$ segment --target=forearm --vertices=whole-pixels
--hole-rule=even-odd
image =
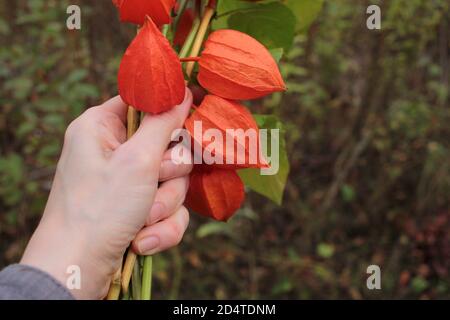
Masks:
[[[58,218],[47,219],[54,213],[45,211],[44,217],[30,240],[22,258],[21,263],[43,271],[53,277],[56,281],[60,283],[77,299],[102,299],[108,290],[108,282],[116,267],[111,261],[99,261],[98,255],[94,254],[96,247],[100,241],[93,239],[94,232],[90,232],[85,228],[73,230]],[[105,266],[109,266],[108,271]],[[77,285],[73,285],[74,280]]]

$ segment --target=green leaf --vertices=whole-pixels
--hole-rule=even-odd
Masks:
[[[419,276],[418,276],[414,278],[413,279],[411,283],[413,289],[418,293],[420,293],[427,289],[429,285],[427,280]]]
[[[349,185],[345,184],[344,184],[341,189],[341,195],[344,201],[348,203],[352,202],[355,198],[355,191],[353,187]]]
[[[16,77],[12,79],[5,82],[4,89],[10,91],[11,91],[14,96],[14,98],[18,100],[22,100],[26,98],[31,92],[33,88],[33,82],[30,78],[26,77]]]
[[[85,79],[88,75],[88,71],[85,69],[76,69],[70,73],[67,78],[66,81],[70,83],[76,83],[81,81]]]
[[[9,25],[2,19],[0,19],[0,34],[5,35],[9,34],[11,31],[11,29]]]
[[[229,28],[243,32],[255,38],[269,49],[282,48],[287,51],[292,45],[294,40],[296,20],[295,16],[289,8],[280,2],[259,3],[257,4],[249,2],[245,3],[241,1],[231,1],[227,4],[228,1],[221,1],[226,8],[219,9],[223,11],[222,15],[218,12],[219,19],[213,23],[213,28],[218,29]]]
[[[45,165],[51,165],[55,160],[54,158],[58,155],[60,151],[60,147],[59,145],[55,143],[56,144],[49,144],[42,147],[39,151],[36,158],[39,163]]]
[[[216,11],[216,17],[212,23],[212,30],[224,29],[228,28],[228,19],[231,13],[234,13],[235,11],[250,8],[256,4],[249,2],[245,1],[233,0],[219,0]]]
[[[273,57],[276,62],[279,63],[281,59],[282,58],[284,53],[284,49],[282,48],[277,48],[269,50],[269,51]]]
[[[326,243],[320,243],[317,248],[317,253],[320,257],[325,258],[329,258],[333,256],[335,249],[334,251],[334,246]]]
[[[280,129],[279,158],[279,172],[275,175],[261,175],[260,169],[247,169],[239,170],[238,173],[245,185],[254,191],[266,197],[281,206],[284,191],[290,167],[286,150],[286,146],[283,126],[277,117],[273,115],[254,115],[255,119],[261,129]],[[271,155],[270,145],[271,137],[270,130],[268,130],[268,142],[267,144],[269,149],[267,154]]]
[[[287,6],[290,8],[297,18],[296,31],[306,31],[315,20],[320,12],[323,6],[324,0],[287,0]]]
[[[21,184],[24,180],[25,176],[25,164],[21,156],[15,153],[13,153],[0,158],[0,196],[6,205],[13,206],[21,202],[23,192]]]
[[[219,0],[217,4],[216,13],[218,18],[229,15],[231,13],[237,10],[252,7],[253,4],[247,1],[237,0]]]
[[[216,221],[212,222],[206,223],[199,227],[195,235],[199,238],[203,238],[207,237],[211,235],[220,234],[224,234],[229,235],[231,232],[229,225],[222,222],[217,222]]]
[[[285,277],[278,281],[272,289],[272,294],[277,295],[286,293],[292,290],[294,286],[293,287],[292,281],[288,278]]]

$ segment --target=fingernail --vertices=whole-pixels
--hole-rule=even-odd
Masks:
[[[150,222],[153,223],[158,222],[163,216],[165,212],[165,207],[163,203],[159,202],[155,202],[152,207],[150,213]]]
[[[149,236],[151,237],[144,238],[138,242],[138,246],[139,250],[140,253],[144,254],[153,250],[157,248],[160,242],[158,237],[154,236]]]

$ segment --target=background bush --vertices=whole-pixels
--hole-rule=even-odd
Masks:
[[[182,246],[156,257],[155,298],[450,298],[450,198],[450,128],[449,93],[450,55],[449,4],[447,0],[395,0],[389,1],[342,0],[326,1],[319,18],[308,31],[297,36],[295,45],[281,64],[288,81],[289,92],[254,104],[254,111],[278,114],[286,125],[291,171],[282,208],[252,193],[242,210],[228,225],[194,217]],[[0,0],[0,267],[18,261],[29,237],[43,211],[66,126],[87,107],[97,104],[116,94],[116,73],[121,56],[134,33],[133,27],[119,25],[115,10],[109,1],[69,1],[82,5],[82,31],[68,31],[65,27],[67,0]],[[383,16],[382,31],[370,31],[365,27],[366,9],[369,4],[381,4]],[[382,272],[382,291],[368,291],[365,285],[366,269],[369,264],[380,264]]]

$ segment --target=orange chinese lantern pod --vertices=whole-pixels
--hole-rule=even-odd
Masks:
[[[119,92],[123,101],[139,110],[153,114],[161,113],[169,110],[175,106],[182,103],[185,95],[185,89],[184,78],[181,64],[176,54],[167,40],[152,21],[148,18],[139,33],[130,45],[123,56],[119,70],[118,78]]]
[[[226,221],[235,214],[236,211],[240,208],[245,197],[244,185],[235,171],[231,170],[224,170],[203,165],[199,165],[194,167],[190,177],[190,186],[186,198],[185,203],[188,208],[204,216],[212,218],[219,221]]]
[[[224,169],[261,168],[268,167],[267,163],[260,151],[260,144],[259,129],[252,115],[245,107],[234,101],[224,99],[220,97],[212,95],[207,95],[201,104],[185,122],[185,126],[193,139],[195,152],[198,146],[204,157],[203,161],[208,164]]]
[[[155,23],[159,26],[171,23],[171,12],[175,5],[176,0],[113,0],[113,2],[119,10],[120,14],[120,18],[122,22],[128,22],[140,25],[143,25],[145,22],[145,18],[147,15],[152,18]]]
[[[204,50],[199,61],[199,67],[198,81],[203,87],[212,93],[227,99],[240,100],[246,100],[259,98],[278,91],[285,91],[286,87],[279,70],[277,64],[270,53],[263,45],[253,38],[246,34],[235,30],[219,30],[212,33],[206,41]]]
[[[192,9],[186,9],[181,16],[175,34],[174,39],[173,41],[174,45],[183,45],[187,38],[190,32],[193,25],[194,17],[194,13]]]

